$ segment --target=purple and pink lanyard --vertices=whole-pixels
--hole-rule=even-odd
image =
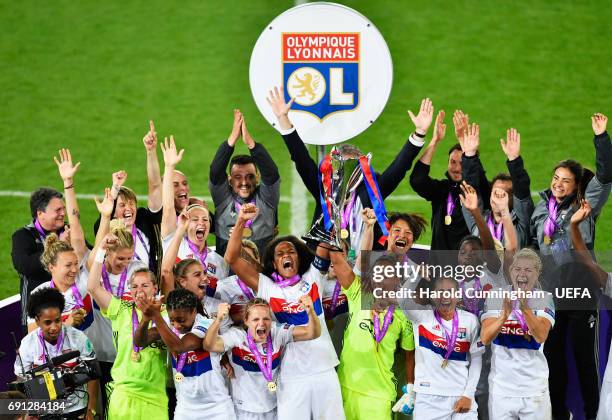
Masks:
[[[194,257],[198,256],[197,257],[201,263],[204,269],[206,270],[207,266],[206,261],[208,252],[208,248],[205,242],[204,247],[204,249],[200,252],[197,245],[189,240],[188,237],[185,237],[188,246],[193,253]]]
[[[374,333],[376,344],[380,343],[386,334],[390,325],[393,321],[394,313],[395,309],[395,305],[389,306],[385,315],[383,319],[383,324],[381,329],[378,313],[374,312],[373,317],[374,329]]]
[[[121,298],[125,291],[125,287],[128,271],[127,266],[121,274],[119,283],[117,287],[117,292],[114,296]],[[102,272],[103,286],[108,292],[112,294],[112,288],[110,283],[109,276],[106,266],[106,264],[102,264]]]
[[[444,360],[447,361],[452,353],[454,349],[457,340],[458,334],[458,329],[459,319],[457,310],[454,311],[452,322],[452,328],[450,333],[444,325],[443,321],[438,311],[434,309],[434,316],[436,320],[439,324],[443,331],[447,346],[444,357]]]
[[[504,232],[502,223],[497,224],[496,225],[493,217],[490,213],[487,218],[487,225],[490,231],[493,238],[501,242],[503,241]]]
[[[254,295],[252,292],[240,278],[236,277],[236,279],[237,283],[245,297],[249,300],[253,300],[254,299]]]
[[[447,197],[446,210],[446,216],[451,218],[454,211],[456,205],[452,195],[450,191],[449,192]]]
[[[548,208],[548,216],[544,223],[544,235],[551,240],[557,228],[559,227],[556,221],[558,214],[558,207],[555,199],[552,194],[548,201],[547,210]]]
[[[349,221],[353,221],[352,225],[355,226],[355,221],[353,211],[355,205],[356,199],[356,194],[354,190],[350,196],[349,201],[346,205],[341,215],[341,228],[346,230],[349,225]]]
[[[272,367],[273,349],[272,338],[271,333],[268,333],[266,341],[266,358],[265,363],[260,352],[254,340],[249,331],[247,331],[247,340],[249,348],[251,352],[254,356],[259,367],[264,377],[268,383],[273,382]]]
[[[521,310],[519,309],[518,308],[519,304],[518,300],[513,300],[512,303],[512,313],[518,321],[525,335],[529,334],[528,333],[528,327],[524,316]]]
[[[45,362],[46,364],[47,360],[47,354],[45,342],[42,331],[43,330],[39,329],[38,334],[39,340],[42,347],[42,355]],[[57,342],[55,346],[56,350],[55,353],[58,354],[62,352],[62,348],[64,339],[64,331],[63,326],[60,333],[60,334],[57,340]]]
[[[84,308],[84,302],[82,296],[79,291],[75,283],[71,287],[72,294],[75,300],[76,300],[76,305],[71,309],[75,309]],[[49,285],[50,288],[56,288],[55,282],[52,278]]]
[[[476,297],[472,298],[467,298],[465,290],[467,281],[461,282],[461,286],[463,305],[466,310],[477,316],[479,315],[479,303],[480,299]],[[478,291],[482,289],[481,283],[480,281],[480,277],[476,277],[474,281],[474,285],[473,287],[474,291]]]
[[[239,214],[243,204],[241,204],[238,200],[234,200],[236,214]],[[251,228],[253,223],[253,219],[249,219],[251,220],[247,220],[244,226],[246,228]],[[251,199],[248,203],[249,204],[255,204],[255,199]]]
[[[134,243],[135,245],[136,243],[136,238],[139,240],[146,252],[148,252],[147,247],[145,243],[141,233],[134,223],[131,230],[132,235]],[[141,257],[135,252],[134,255],[139,261],[143,261]]]
[[[134,337],[139,325],[139,321],[135,305],[133,305],[132,308],[132,330],[133,348],[133,352],[135,353],[139,353],[141,349],[141,347],[136,346],[134,343]]]
[[[177,362],[176,370],[178,374],[180,374],[186,363],[188,352],[178,354],[175,358]],[[180,338],[180,336],[177,330],[173,327],[172,326],[172,330],[176,336]]]

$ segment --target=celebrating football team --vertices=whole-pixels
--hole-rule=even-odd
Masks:
[[[169,135],[160,141],[152,120],[143,139],[148,184],[147,207],[138,207],[138,192],[125,185],[129,175],[118,166],[108,173],[113,185],[100,185],[96,226],[82,226],[76,189],[85,166],[72,157],[79,151],[63,149],[54,157],[64,193],[44,186],[31,193],[31,223],[12,234],[12,259],[20,279],[23,337],[15,365],[17,379],[50,358],[77,349],[100,363],[101,378],[87,382],[65,410],[64,418],[155,419],[392,419],[570,419],[567,399],[570,364],[576,368],[584,418],[612,420],[612,361],[600,383],[598,307],[602,294],[612,297],[612,274],[604,271],[594,256],[597,221],[612,190],[612,148],[605,114],[591,115],[592,141],[587,117],[573,136],[595,157],[591,162],[552,161],[549,188],[534,195],[527,167],[541,163],[524,161],[521,148],[529,148],[517,129],[504,127],[499,152],[509,171],[488,179],[484,167],[489,156],[481,155],[479,125],[460,109],[452,114],[455,141],[449,142],[444,110],[435,111],[431,99],[424,98],[417,113],[408,111],[413,130],[406,139],[388,139],[398,154],[383,172],[373,171],[377,157],[350,144],[337,145],[318,163],[313,160],[289,117],[293,102],[282,87],[273,87],[267,98],[290,157],[316,204],[310,232],[279,232],[280,174],[277,163],[247,128],[247,116],[235,108],[231,132],[208,163],[210,202],[190,195],[192,175],[179,170],[185,156],[204,157],[185,140]],[[402,184],[409,184],[422,199],[431,202],[431,221],[411,211],[411,201],[384,202]],[[439,146],[448,151],[446,173],[430,174]],[[339,161],[347,169],[352,162],[349,184],[337,189]],[[431,241],[429,251],[414,246],[430,224]],[[238,142],[243,141],[249,154],[234,154]],[[96,233],[93,245],[86,242],[84,230]],[[582,290],[578,296],[558,292],[565,289]]]

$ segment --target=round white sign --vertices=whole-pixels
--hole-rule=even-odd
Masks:
[[[289,117],[305,143],[322,145],[337,143],[351,139],[369,127],[383,111],[391,91],[393,72],[391,56],[385,41],[380,33],[368,19],[351,8],[333,3],[307,3],[288,10],[273,20],[259,37],[252,53],[249,72],[251,91],[260,112],[278,130],[278,123],[266,99],[268,92],[276,86],[282,86],[286,102],[294,98]]]

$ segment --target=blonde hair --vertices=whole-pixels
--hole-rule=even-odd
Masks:
[[[118,196],[122,196],[123,200],[127,202],[132,201],[137,204],[137,197],[134,191],[127,187],[123,186],[121,186],[118,193]]]
[[[512,263],[509,267],[511,271],[518,259],[528,259],[534,262],[539,275],[542,271],[542,262],[539,256],[535,251],[530,248],[522,248],[515,254]]]
[[[245,321],[248,320],[249,313],[252,308],[256,306],[262,306],[266,307],[271,313],[271,309],[269,304],[266,300],[262,298],[256,297],[248,302],[245,306],[244,319]]]
[[[108,249],[109,251],[114,252],[120,249],[130,249],[134,247],[134,242],[132,234],[130,231],[128,231],[123,221],[118,219],[114,219],[110,221],[110,232],[117,237],[117,243],[113,246]]]
[[[70,244],[64,241],[60,240],[56,233],[50,233],[46,238],[44,242],[44,250],[41,255],[40,260],[42,264],[46,271],[50,272],[49,265],[56,265],[59,254],[65,252],[74,252],[74,250]]]

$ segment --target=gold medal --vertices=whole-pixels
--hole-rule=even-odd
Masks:
[[[242,236],[247,238],[251,237],[253,233],[251,228],[245,227],[243,230],[243,234]]]
[[[182,382],[184,379],[184,375],[182,373],[178,372],[177,372],[174,377],[175,381],[178,383]]]
[[[446,368],[446,367],[448,364],[448,359],[444,359],[441,365],[442,368]]]
[[[349,231],[346,229],[341,229],[340,233],[340,237],[343,239],[347,239],[349,236]]]
[[[139,362],[141,358],[140,353],[138,352],[133,352],[131,355],[131,360],[134,362]]]
[[[446,215],[444,219],[445,226],[446,224],[447,226],[451,224],[452,222],[452,217],[450,215]]]
[[[269,392],[274,393],[272,392],[276,392],[277,388],[277,386],[275,382],[273,381],[269,381],[267,385]]]
[[[547,235],[545,235],[544,238],[544,244],[546,245],[550,245],[551,243],[551,238]]]

